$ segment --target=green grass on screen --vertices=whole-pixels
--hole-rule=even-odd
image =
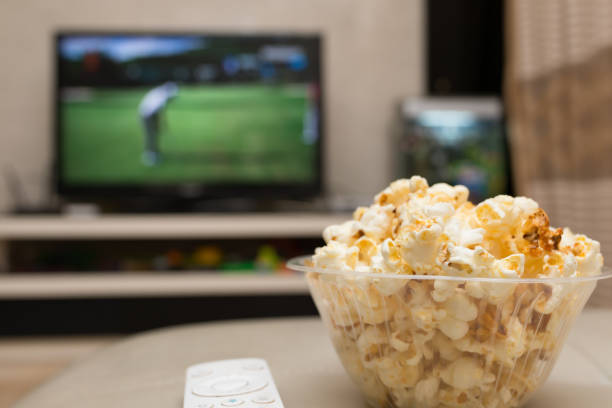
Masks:
[[[316,146],[306,146],[302,141],[303,123],[307,102],[305,85],[280,86],[252,85],[229,86],[180,86],[178,97],[169,103],[161,119],[160,150],[163,159],[157,166],[147,167],[141,161],[144,146],[144,133],[137,107],[148,89],[119,89],[93,90],[89,98],[62,102],[63,177],[66,182],[76,184],[118,184],[141,183],[157,184],[194,181],[209,183],[285,183],[314,181],[313,163],[316,157]]]

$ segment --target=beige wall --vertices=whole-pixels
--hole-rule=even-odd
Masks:
[[[52,85],[51,62],[51,33],[58,28],[180,30],[261,30],[321,32],[325,37],[326,129],[326,183],[332,193],[369,193],[379,190],[391,178],[389,162],[391,158],[390,133],[397,101],[406,96],[420,94],[423,81],[422,33],[423,21],[422,0],[179,0],[1,0],[0,5],[0,52],[2,56],[0,67],[0,172],[8,165],[15,168],[32,198],[43,196],[46,188],[51,158],[51,95]],[[8,201],[5,183],[0,180],[0,207],[5,207]]]

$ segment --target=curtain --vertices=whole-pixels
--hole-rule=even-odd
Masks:
[[[506,43],[505,92],[516,193],[532,197],[546,210],[554,226],[566,226],[600,241],[606,265],[612,265],[612,0],[506,0]],[[612,305],[612,285],[608,283],[607,300],[602,296],[601,300]]]

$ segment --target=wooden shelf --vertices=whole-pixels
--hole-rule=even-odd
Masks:
[[[0,275],[0,299],[91,298],[136,297],[209,296],[224,296],[307,295],[309,291],[303,275],[224,274],[213,272],[91,272],[75,274],[64,273],[8,274]]]
[[[0,218],[0,240],[39,240],[92,239],[116,240],[127,239],[187,239],[232,238],[320,237],[323,230],[327,225],[340,223],[351,218],[350,214],[342,213],[325,214],[307,213],[283,213],[279,214],[247,214],[163,215],[105,215],[88,217],[64,216],[13,216]]]

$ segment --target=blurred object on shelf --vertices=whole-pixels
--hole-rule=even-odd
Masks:
[[[194,267],[198,268],[213,269],[218,267],[221,263],[223,258],[223,254],[221,250],[218,246],[210,245],[205,245],[197,248],[192,257]]]
[[[6,188],[5,194],[10,203],[11,212],[22,215],[31,214],[57,214],[59,210],[57,199],[46,187],[43,194],[36,197],[32,197],[26,186],[34,181],[29,177],[24,177],[24,175],[19,173],[13,165],[5,163],[0,167],[1,172],[0,176]]]
[[[300,238],[290,239],[244,239],[238,240],[228,239],[206,240],[122,240],[118,241],[98,240],[52,240],[32,241],[26,240],[10,241],[7,246],[7,255],[11,273],[28,272],[82,272],[97,271],[138,272],[157,271],[161,272],[174,271],[200,271],[213,273],[217,271],[241,271],[265,273],[283,272],[284,260],[306,253],[312,253],[316,247],[322,245],[322,239]]]
[[[181,251],[174,249],[168,251],[165,255],[167,260],[167,264],[169,268],[173,270],[182,269],[184,265],[185,257]]]
[[[234,261],[224,261],[220,266],[220,270],[224,273],[254,273],[255,269],[255,263],[251,260],[236,260]]]
[[[534,198],[548,212],[552,225],[566,225],[599,241],[603,255],[609,261],[612,257],[612,215],[609,204],[612,197],[612,162],[610,156],[612,142],[612,0],[586,0],[582,1],[542,0],[538,1],[512,0],[507,4],[507,60],[505,74],[506,103],[511,134],[511,145],[514,161],[514,176],[517,192]]]
[[[146,271],[155,269],[153,266],[154,262],[146,260],[134,258],[127,258],[119,262],[119,270],[124,271]],[[164,266],[166,266],[164,262]],[[160,270],[164,270],[163,268]]]
[[[277,270],[281,262],[281,259],[276,250],[273,246],[269,245],[262,245],[258,250],[255,260],[255,266],[258,271],[267,271],[272,272]]]
[[[153,270],[158,271],[165,271],[169,269],[168,260],[166,256],[162,255],[158,255],[153,258],[151,264]]]
[[[286,266],[286,262],[285,261],[281,261],[276,270],[275,273],[279,275],[291,275],[295,274],[295,272],[291,270]]]
[[[425,97],[407,99],[402,106],[403,124],[397,151],[397,177],[408,177],[414,174],[422,175],[432,183],[443,182],[451,184],[462,184],[470,188],[470,201],[477,202],[494,195],[511,193],[511,187],[507,145],[501,104],[498,98],[492,97],[453,98]]]
[[[100,207],[94,204],[90,203],[75,203],[68,203],[62,207],[62,214],[69,217],[78,218],[95,218],[99,216],[101,211]]]

